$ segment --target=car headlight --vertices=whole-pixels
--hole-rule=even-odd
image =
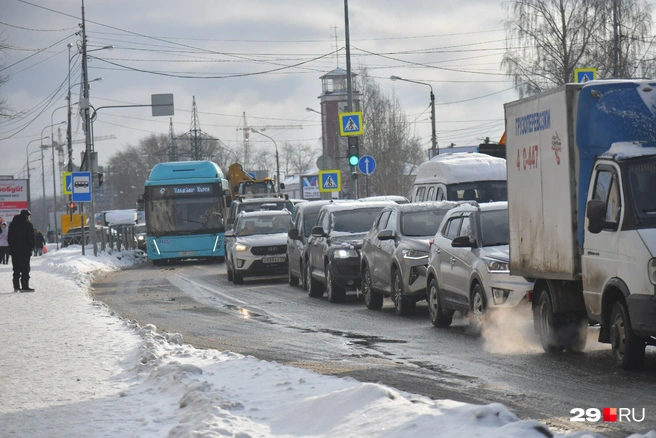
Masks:
[[[491,259],[484,259],[485,263],[489,271],[509,271],[508,262]]]
[[[648,268],[649,278],[652,283],[656,285],[656,258],[652,258],[649,262],[648,264]]]
[[[234,250],[238,252],[244,252],[249,250],[250,248],[249,246],[242,244],[239,243],[234,246]]]
[[[336,258],[344,258],[359,257],[359,256],[358,252],[354,249],[338,249],[334,251],[333,256]]]
[[[137,239],[141,241],[144,240],[144,236],[138,236]]]
[[[415,260],[427,259],[428,257],[428,252],[424,251],[412,250],[407,250],[403,252],[403,257],[404,259]]]

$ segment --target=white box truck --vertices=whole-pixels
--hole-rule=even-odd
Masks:
[[[531,297],[535,330],[539,335],[544,350],[551,353],[566,351],[581,352],[585,347],[588,321],[600,324],[599,342],[611,343],[614,360],[622,369],[638,369],[643,365],[646,345],[655,345],[656,325],[656,154],[656,82],[631,80],[611,80],[568,85],[504,105],[507,141],[510,248],[510,272],[536,281]]]

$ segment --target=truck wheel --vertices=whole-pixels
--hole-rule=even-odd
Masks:
[[[319,298],[323,296],[323,292],[322,285],[312,277],[310,260],[306,260],[305,264],[306,268],[305,273],[306,281],[306,289],[310,297],[315,298]]]
[[[345,289],[339,286],[334,282],[332,272],[332,265],[329,261],[325,268],[326,278],[326,292],[328,297],[328,301],[332,303],[340,302],[345,300]]]
[[[588,326],[588,322],[587,315],[577,321],[573,322],[570,328],[570,333],[567,339],[566,350],[571,353],[582,353],[584,350],[587,342]]]
[[[395,307],[396,314],[399,316],[407,316],[415,313],[416,306],[416,302],[403,296],[403,281],[399,270],[395,268],[392,279],[392,297]]]
[[[436,327],[449,327],[452,322],[453,314],[445,314],[439,296],[437,281],[433,278],[430,283],[428,295],[429,314],[432,324]]]
[[[633,332],[630,321],[628,311],[623,301],[617,301],[612,308],[610,323],[611,340],[612,352],[616,365],[625,370],[638,370],[642,368],[644,361],[646,344],[645,340],[639,337]]]
[[[299,278],[293,275],[289,261],[290,260],[287,260],[288,270],[288,281],[289,285],[294,286],[298,286],[299,282]]]
[[[545,352],[553,354],[562,352],[565,347],[564,343],[560,340],[560,327],[555,324],[554,317],[553,308],[549,294],[543,290],[540,294],[537,307],[534,308],[534,319],[537,318],[541,344]]]
[[[378,310],[382,308],[383,302],[383,295],[376,292],[372,289],[371,274],[369,268],[365,266],[363,276],[362,286],[365,304],[368,309],[374,310]]]

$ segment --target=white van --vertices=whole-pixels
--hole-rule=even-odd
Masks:
[[[437,201],[443,200],[488,202],[495,201],[507,201],[506,164],[505,159],[478,153],[453,153],[451,154],[437,155],[430,160],[421,164],[418,169],[412,192],[412,202]]]

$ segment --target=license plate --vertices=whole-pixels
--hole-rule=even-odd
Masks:
[[[180,253],[179,251],[179,256],[191,256],[195,255],[195,251],[181,251]]]
[[[264,263],[282,263],[286,260],[285,259],[284,257],[276,257],[272,258],[263,258],[262,261]]]

